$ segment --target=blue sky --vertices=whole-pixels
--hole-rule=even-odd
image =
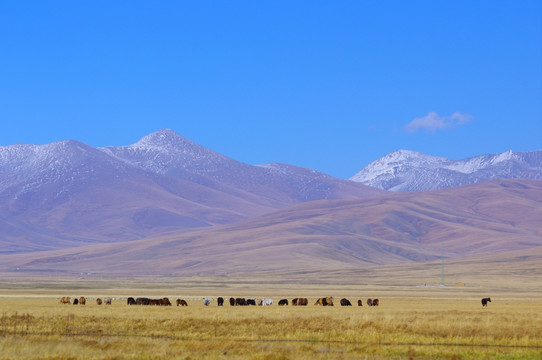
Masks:
[[[348,178],[375,159],[402,148],[455,159],[509,150],[526,151],[542,149],[542,1],[515,1],[229,1],[0,1],[0,146],[21,142],[39,144],[72,138],[94,146],[127,145],[160,128],[169,128],[212,150],[250,164],[281,162],[315,169],[340,178]]]

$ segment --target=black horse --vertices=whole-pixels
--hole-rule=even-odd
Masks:
[[[488,302],[491,302],[491,300],[488,296],[488,298],[482,298],[481,302],[483,307],[486,307]]]

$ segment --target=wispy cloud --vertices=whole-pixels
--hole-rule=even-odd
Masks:
[[[416,118],[408,124],[403,127],[403,130],[409,133],[413,133],[420,130],[424,130],[430,132],[434,132],[437,130],[441,130],[453,128],[457,126],[463,125],[469,122],[475,118],[473,116],[465,113],[456,112],[449,116],[441,116],[434,112],[429,112],[427,116]]]

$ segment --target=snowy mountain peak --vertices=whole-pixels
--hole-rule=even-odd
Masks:
[[[195,171],[216,168],[225,163],[231,163],[235,161],[215,152],[188,139],[169,129],[161,129],[142,138],[131,146],[109,147],[101,148],[102,151],[132,165],[161,174],[173,171],[191,169]]]
[[[522,153],[510,150],[499,154],[488,154],[456,161],[446,158],[433,156],[406,150],[400,150],[389,154],[373,162],[353,176],[350,180],[387,190],[396,191],[415,191],[430,190],[464,185],[496,178],[527,178],[538,179],[542,178],[542,151],[538,151]]]
[[[375,161],[374,163],[395,163],[414,162],[428,164],[438,164],[450,161],[448,158],[437,157],[429,155],[414,151],[406,150],[398,150],[387,155],[380,159]]]
[[[161,148],[165,149],[170,148],[197,147],[200,146],[172,130],[168,129],[161,129],[142,138],[134,144],[133,143],[132,147],[137,148]]]

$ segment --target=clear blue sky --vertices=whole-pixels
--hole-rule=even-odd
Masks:
[[[315,169],[340,178],[348,178],[375,159],[400,148],[457,159],[508,150],[527,151],[542,149],[542,1],[236,1],[0,1],[0,146],[19,142],[39,144],[72,138],[93,146],[128,145],[159,128],[170,128],[193,141],[225,155],[250,164],[281,162]]]

